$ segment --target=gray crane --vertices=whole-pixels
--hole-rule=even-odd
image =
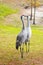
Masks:
[[[20,46],[21,57],[23,58],[23,51],[24,47],[22,46],[22,49],[21,46],[22,45],[24,45],[25,42],[26,46],[26,53],[27,51],[27,43],[30,39],[31,31],[29,20],[29,16],[22,15],[21,18],[23,26],[22,30],[18,35],[16,41],[16,47],[17,51]],[[28,20],[27,24],[27,27],[24,26],[24,23],[23,18],[26,17],[27,17],[27,22]],[[29,42],[28,45],[29,47]],[[29,49],[28,50],[29,52]]]

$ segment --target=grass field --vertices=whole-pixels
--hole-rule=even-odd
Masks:
[[[17,62],[17,60],[22,63],[22,62],[24,60],[20,60],[19,56],[20,58],[19,54],[20,56],[19,50],[18,52],[15,48],[16,37],[19,32],[20,32],[20,28],[17,28],[8,26],[4,26],[0,25],[0,64],[1,65],[1,64],[4,65],[4,64],[7,65],[7,63],[8,63],[12,60],[16,60]],[[32,37],[30,43],[31,43],[30,46],[30,53],[33,53],[33,58],[35,53],[36,58],[38,56],[42,56],[42,54],[38,54],[42,51],[43,51],[43,27],[41,26],[42,27],[38,26],[32,26]],[[29,58],[29,56],[26,57],[28,58],[23,59],[25,60]],[[16,64],[19,65],[19,64],[20,63]],[[37,53],[36,54],[36,52],[37,52]],[[25,55],[25,54],[24,53],[24,55]]]

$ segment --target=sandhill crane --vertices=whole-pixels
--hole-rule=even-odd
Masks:
[[[31,32],[30,34],[31,30],[30,29],[29,16],[26,16],[24,17],[27,17],[28,23],[27,22],[27,27],[24,26],[24,24],[23,19],[24,15],[22,15],[21,18],[23,26],[22,30],[18,35],[16,41],[16,49],[18,49],[20,45],[21,58],[22,57],[23,59],[23,46],[21,49],[21,45],[25,43],[26,44],[26,48],[27,47],[27,43],[30,39]],[[27,48],[26,49],[27,52]],[[29,50],[29,49],[28,48],[28,50]]]

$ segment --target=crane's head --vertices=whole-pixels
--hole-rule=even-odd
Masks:
[[[22,22],[24,19],[24,15],[22,15],[21,18]]]

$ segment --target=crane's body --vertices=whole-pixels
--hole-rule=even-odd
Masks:
[[[22,29],[22,33],[21,31],[17,37],[17,43],[16,48],[18,49],[19,46],[26,41],[27,37],[27,34],[26,27],[23,31]]]

